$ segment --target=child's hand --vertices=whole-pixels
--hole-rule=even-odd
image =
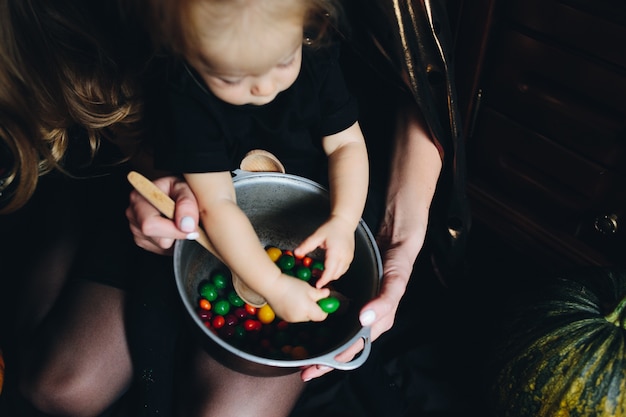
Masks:
[[[355,243],[355,230],[345,221],[338,217],[334,216],[322,225],[310,236],[303,241],[294,251],[294,255],[299,256],[304,256],[318,248],[325,249],[324,269],[323,273],[316,283],[316,288],[322,288],[332,281],[340,278],[348,269],[354,257]]]
[[[324,312],[316,302],[323,298],[328,297],[330,293],[330,289],[318,289],[312,286],[307,282],[289,275],[281,274],[272,290],[272,292],[266,299],[268,303],[277,315],[288,322],[294,322],[321,321],[325,320],[328,314]]]

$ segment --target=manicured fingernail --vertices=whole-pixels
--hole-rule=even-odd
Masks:
[[[187,233],[186,239],[189,240],[194,240],[198,239],[199,235],[199,233],[197,232],[193,232],[188,234]]]
[[[182,231],[187,232],[192,232],[194,231],[196,226],[194,221],[193,218],[189,217],[190,216],[186,216],[181,219],[180,228]]]
[[[372,324],[375,320],[376,319],[376,315],[374,311],[372,310],[367,310],[361,314],[359,318],[360,321],[363,326],[367,326]]]

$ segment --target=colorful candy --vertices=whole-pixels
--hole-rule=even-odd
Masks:
[[[333,296],[329,296],[329,297],[319,300],[318,303],[323,311],[330,314],[333,313],[338,310],[338,309],[340,305],[339,299]]]
[[[295,276],[305,281],[309,281],[311,278],[312,274],[311,270],[307,267],[302,265],[297,267],[295,272]]]
[[[209,282],[204,282],[201,286],[199,290],[200,295],[205,299],[209,301],[214,301],[218,298],[218,293],[217,289],[214,284],[213,284]]]
[[[217,269],[205,280],[198,285],[198,316],[205,326],[230,343],[241,349],[266,357],[280,359],[303,359],[328,347],[330,317],[323,323],[289,323],[277,317],[269,305],[258,308],[246,304],[233,289],[228,269]],[[283,273],[287,273],[314,285],[324,269],[323,263],[308,256],[294,256],[293,252],[274,247],[268,247],[265,252],[279,267]],[[340,300],[332,296],[318,301],[318,304],[323,311],[330,314],[339,310]]]
[[[287,254],[283,254],[277,259],[276,263],[283,272],[290,270],[295,266],[295,257],[292,255]]]
[[[199,307],[203,310],[211,310],[212,308],[210,301],[204,298],[201,298],[199,301]]]
[[[266,252],[270,258],[275,263],[282,254],[282,250],[278,248],[274,247],[268,247],[266,250]]]
[[[275,318],[275,314],[271,307],[267,304],[265,304],[265,305],[259,308],[257,314],[257,316],[260,322],[264,324],[269,324],[273,322]]]
[[[212,275],[211,280],[214,285],[217,289],[224,289],[226,288],[228,284],[228,280],[225,273],[222,271],[218,271]]]

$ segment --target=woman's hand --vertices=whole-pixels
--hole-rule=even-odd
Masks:
[[[154,207],[135,190],[131,191],[129,207],[125,211],[136,244],[140,247],[157,254],[171,255],[174,242],[178,239],[188,239],[192,240],[197,238],[197,228],[199,216],[196,199],[187,183],[180,178],[173,176],[166,176],[153,181],[157,186],[174,200],[176,208],[174,220],[167,219],[160,214],[158,210]]]
[[[386,234],[390,229],[383,226],[377,238],[380,248],[383,253],[383,276],[379,295],[366,304],[361,310],[359,317],[362,326],[371,326],[371,342],[375,341],[380,335],[391,329],[395,321],[396,313],[409,281],[413,269],[413,265],[422,246],[425,234],[425,227],[423,234],[414,234],[410,239],[391,244],[390,236]],[[335,359],[340,362],[347,362],[353,359],[364,347],[364,340],[360,339],[354,344],[338,355]],[[316,365],[304,368],[300,375],[304,381],[319,377],[334,369],[329,367]]]

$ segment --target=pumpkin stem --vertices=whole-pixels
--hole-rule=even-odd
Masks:
[[[611,323],[626,330],[626,294],[617,305],[612,312],[605,316],[605,319]]]

